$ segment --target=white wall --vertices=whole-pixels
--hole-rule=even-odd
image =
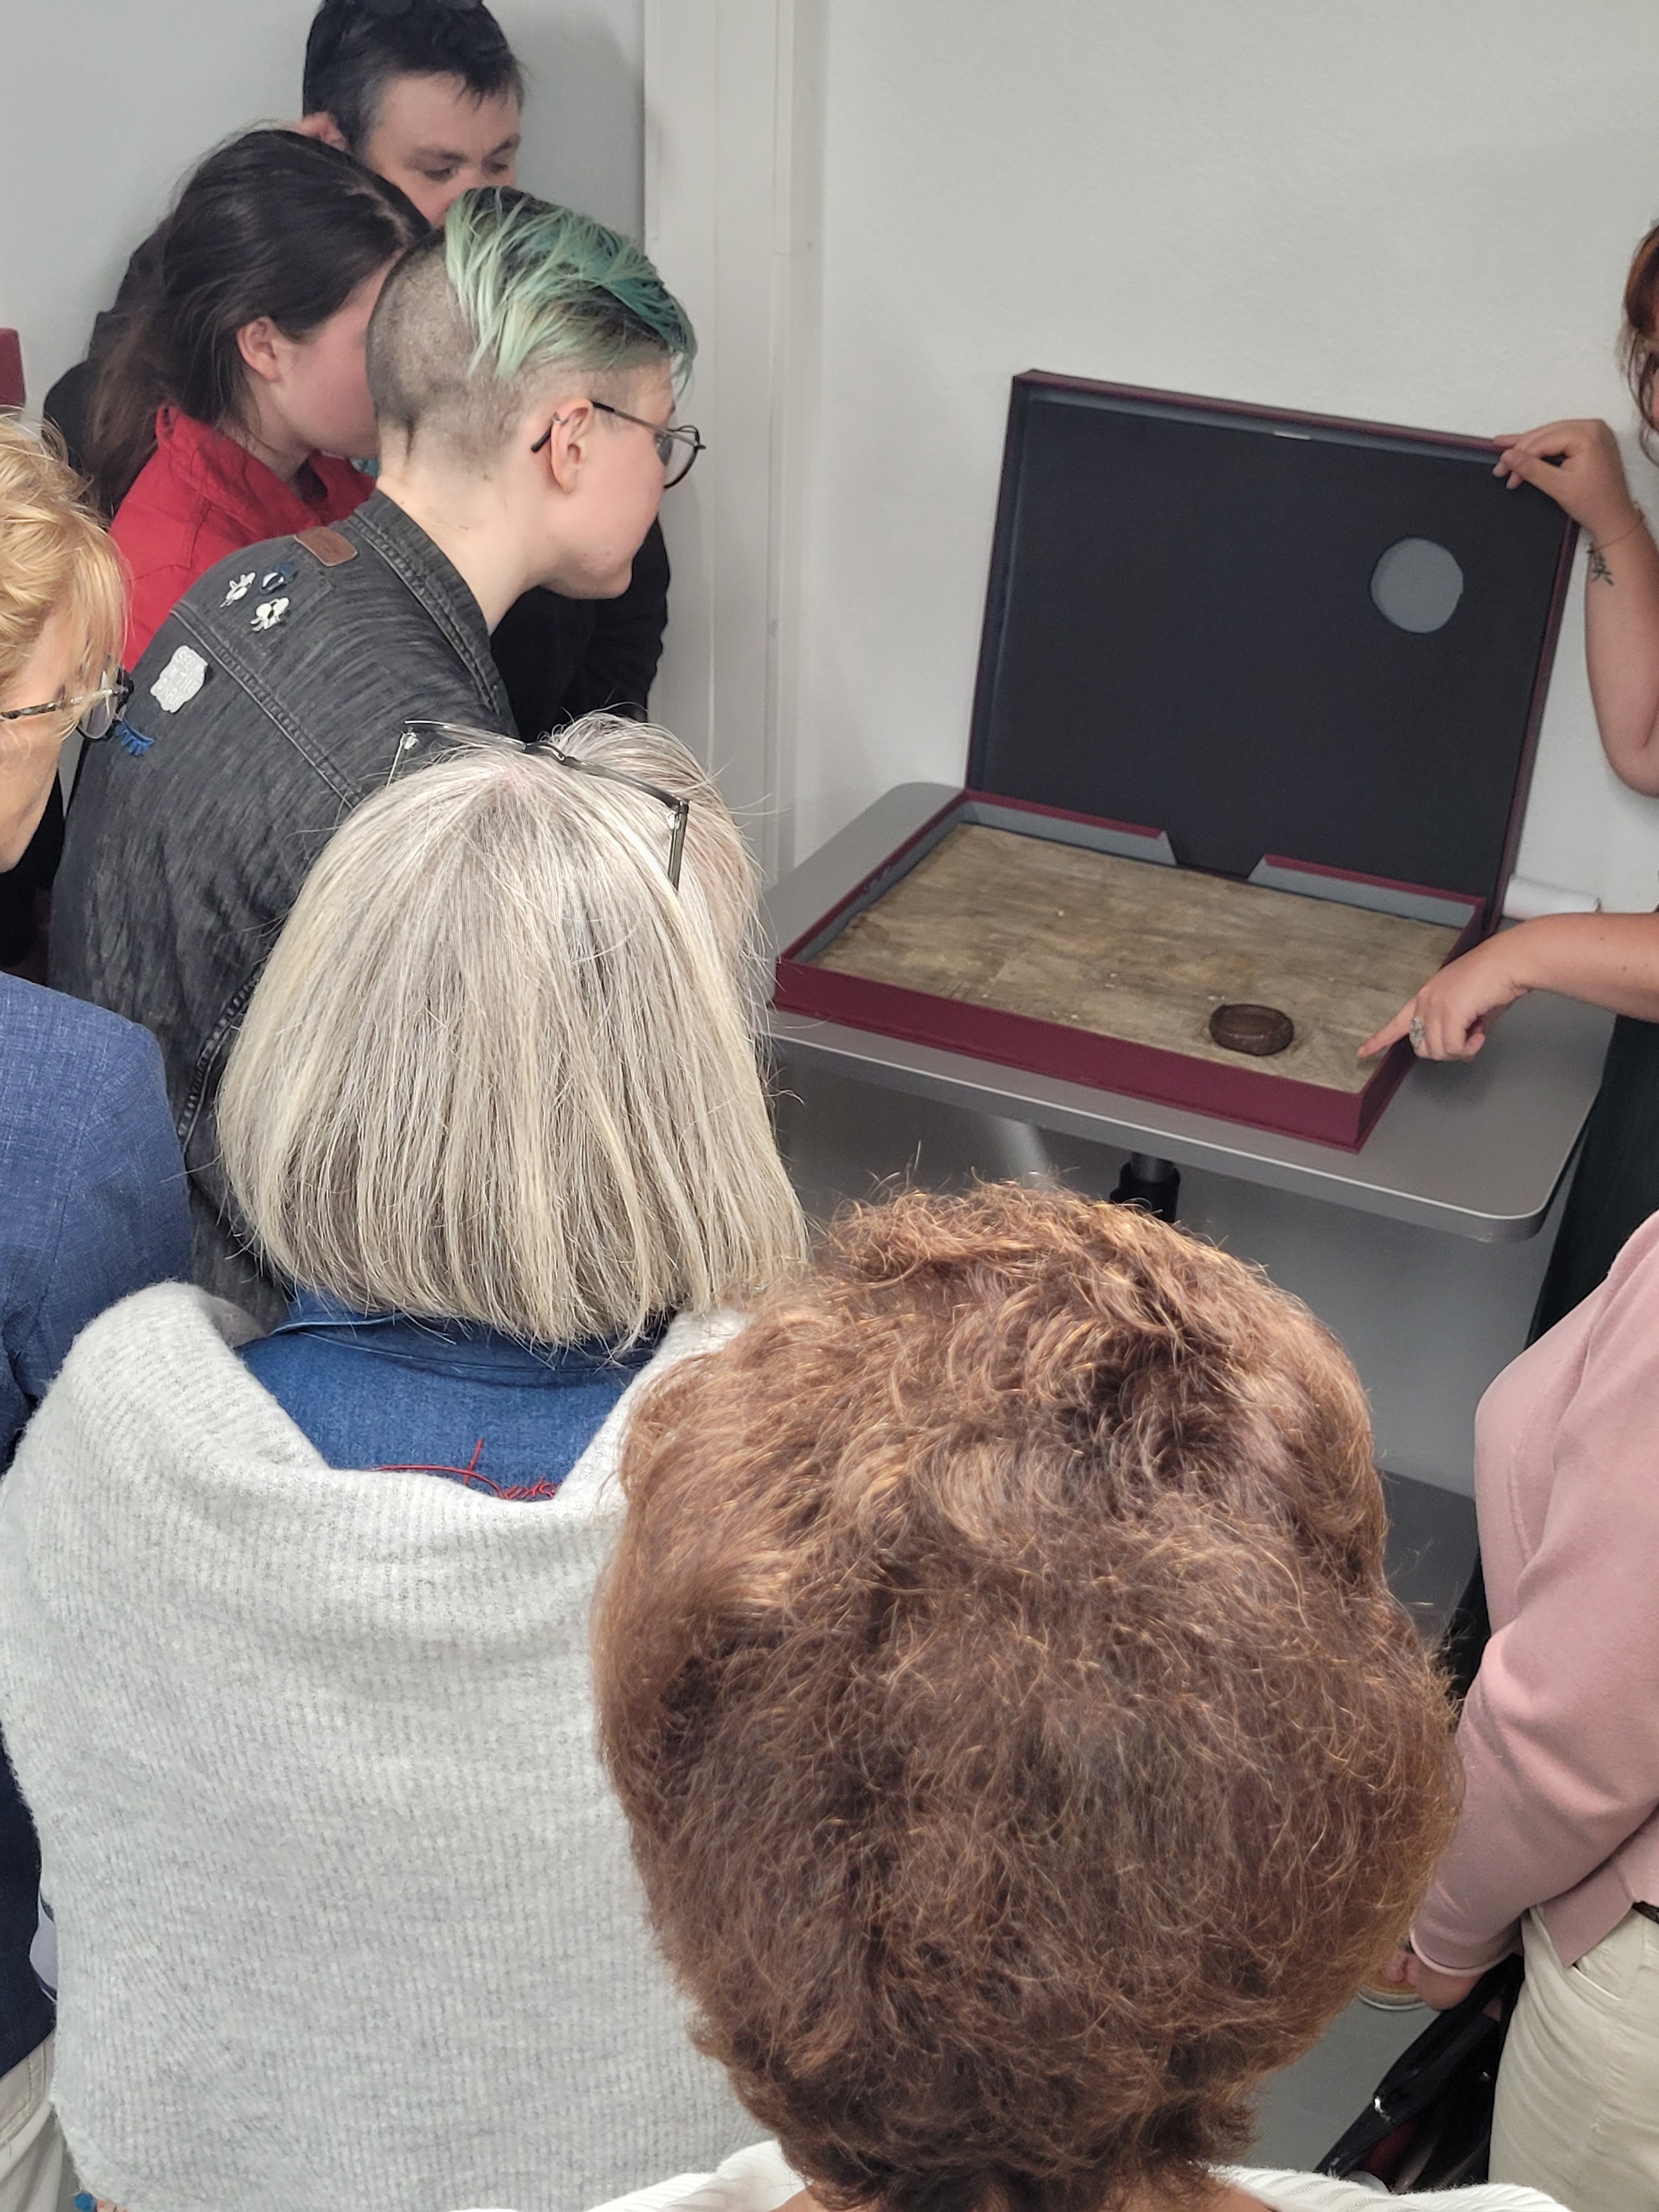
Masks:
[[[1659,208],[1659,15],[1648,0],[1394,0],[1383,8],[1295,0],[1025,0],[1013,8],[934,0],[828,0],[823,99],[821,355],[805,453],[796,726],[782,730],[780,802],[803,854],[896,781],[962,777],[1009,377],[1029,367],[1479,434],[1583,413],[1632,424],[1612,356],[1627,255]],[[1620,790],[1601,766],[1583,684],[1577,596],[1562,640],[1522,859],[1525,872],[1599,892],[1620,907],[1652,906],[1659,896],[1659,806]],[[1659,514],[1659,481],[1644,465],[1638,489]]]
[[[664,516],[682,576],[659,696],[747,807],[772,806],[771,854],[786,867],[899,781],[962,779],[1010,376],[1030,367],[1475,434],[1587,413],[1633,427],[1612,357],[1628,253],[1659,210],[1659,10],[1633,0],[647,0],[647,237],[710,341],[688,408],[717,441]],[[1186,1178],[1184,1217],[1306,1296],[1354,1351],[1392,1469],[1466,1491],[1474,1401],[1522,1340],[1549,1240],[1486,1248],[1210,1176]],[[1659,805],[1620,791],[1602,768],[1588,703],[1577,601],[1562,641],[1522,857],[1527,871],[1639,908],[1659,898]],[[853,1192],[867,1173],[1008,1171],[985,1124],[797,1071],[790,1136],[809,1181]],[[1066,1167],[1086,1188],[1109,1189],[1119,1162],[1076,1147]],[[1637,489],[1659,514],[1659,481],[1644,464]]]
[[[298,113],[304,39],[315,0],[6,0],[0,42],[0,323],[21,331],[30,400],[37,404],[55,375],[82,353],[94,313],[112,297],[128,253],[162,213],[176,185],[209,146],[248,125]],[[637,235],[642,222],[641,0],[501,0],[495,12],[532,77],[520,180],[545,196],[568,200]]]
[[[646,247],[690,311],[699,340],[695,376],[681,412],[701,427],[710,449],[695,473],[665,499],[661,516],[674,568],[670,627],[652,711],[709,763],[770,875],[793,857],[777,796],[793,776],[803,548],[802,506],[811,453],[802,433],[817,374],[817,207],[823,159],[817,128],[824,76],[821,15],[829,0],[645,0]]]

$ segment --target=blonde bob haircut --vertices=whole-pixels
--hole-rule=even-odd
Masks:
[[[66,462],[53,431],[37,432],[15,416],[0,416],[0,696],[17,684],[53,616],[61,612],[76,624],[85,642],[79,673],[84,685],[95,686],[118,664],[126,621],[125,578],[119,555],[83,496],[83,487]]]
[[[690,799],[678,892],[666,873],[672,817],[659,799],[537,754],[481,744],[459,750],[374,796],[335,834],[308,878],[260,981],[228,1066],[219,1108],[224,1168],[249,1231],[275,1272],[359,1309],[481,1322],[532,1343],[634,1338],[652,1316],[744,1297],[794,1272],[804,1258],[804,1222],[775,1145],[757,1060],[757,874],[734,823],[712,782],[679,743],[661,729],[595,714],[560,734],[563,750]]]

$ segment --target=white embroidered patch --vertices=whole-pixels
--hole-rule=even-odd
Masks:
[[[150,688],[151,695],[169,714],[179,710],[201,690],[208,671],[208,663],[198,652],[183,645],[177,649]]]
[[[255,630],[270,630],[286,618],[290,604],[289,599],[284,597],[262,603],[256,609],[251,625]]]
[[[234,580],[229,585],[222,605],[227,607],[237,603],[245,597],[254,582],[256,571],[249,571]]]

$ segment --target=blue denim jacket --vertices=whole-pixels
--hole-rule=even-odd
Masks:
[[[189,1277],[190,1232],[184,1170],[167,1107],[158,1048],[149,1035],[118,1018],[0,973],[0,1469],[9,1464],[20,1433],[80,1330],[108,1305],[160,1279]],[[33,1826],[3,1759],[0,1759],[0,2076],[50,2034],[53,2014],[27,1966],[35,1929],[39,1858]]]
[[[420,1320],[388,1313],[365,1315],[317,1293],[301,1291],[277,1329],[241,1348],[246,1365],[333,1467],[349,1468],[401,1468],[448,1477],[494,1497],[528,1501],[550,1498],[660,1340],[660,1328],[620,1355],[603,1341],[564,1347],[526,1346],[481,1324]]]

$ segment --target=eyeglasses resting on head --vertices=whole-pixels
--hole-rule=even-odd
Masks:
[[[562,767],[642,793],[668,808],[672,817],[667,868],[669,884],[678,893],[690,802],[632,775],[571,753],[561,746],[550,732],[526,740],[465,725],[440,720],[414,720],[405,722],[387,779],[388,787],[434,762],[476,747],[508,749],[551,760]]]

